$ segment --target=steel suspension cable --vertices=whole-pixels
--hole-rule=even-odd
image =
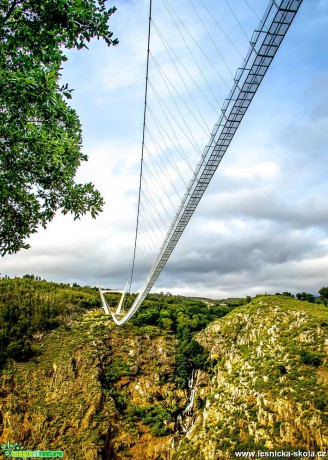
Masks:
[[[200,86],[192,75],[188,69],[186,65],[184,65],[180,58],[177,55],[163,35],[159,29],[153,21],[153,25],[156,31],[158,36],[162,42],[170,58],[172,59],[170,52],[171,53],[172,53],[189,77],[201,93],[208,103],[212,108],[217,115],[219,115],[219,111],[217,109],[203,91]]]
[[[159,251],[157,258],[147,276],[141,290],[126,314],[120,316],[119,311],[115,314],[109,308],[104,295],[107,291],[102,289],[98,285],[104,311],[111,315],[116,325],[122,325],[135,314],[150,291],[164,267],[190,220],[238,129],[282,42],[302,3],[302,0],[270,0],[262,20],[254,32],[250,43],[250,47],[244,60],[238,69],[230,92],[222,105],[220,118],[215,125],[198,164],[195,169],[193,177],[187,188]],[[119,306],[120,306],[125,294],[124,289]],[[140,203],[141,186],[139,192],[139,209]]]
[[[135,238],[132,267],[129,288],[129,293],[131,292],[131,288],[133,277],[135,264],[136,252],[138,233],[139,222],[140,208],[141,190],[143,167],[144,154],[145,138],[146,118],[147,112],[147,107],[148,85],[149,67],[150,49],[151,24],[152,18],[152,0],[150,0],[149,7],[148,37],[147,42],[148,42],[147,51],[146,76],[145,90],[144,107],[143,124],[142,145],[141,154],[140,173],[139,184],[138,201],[137,218]]]

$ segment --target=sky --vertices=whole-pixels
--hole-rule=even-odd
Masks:
[[[328,0],[303,0],[303,4],[198,208],[153,290],[201,297],[222,298],[288,291],[294,293],[305,291],[316,294],[321,287],[328,285],[328,71]],[[92,42],[88,50],[70,51],[62,73],[62,80],[74,89],[72,104],[79,114],[83,128],[83,151],[88,154],[89,161],[83,164],[77,174],[77,181],[92,181],[104,196],[106,203],[103,213],[95,220],[87,216],[78,221],[59,213],[49,225],[30,238],[31,248],[3,258],[0,269],[2,274],[17,276],[34,273],[48,280],[93,285],[97,284],[121,290],[130,276],[135,232],[142,131],[147,41],[148,2],[143,0],[123,0],[116,3],[118,9],[109,22],[111,29],[121,42],[116,48],[109,48],[97,41]],[[161,0],[154,2],[153,18],[171,45],[182,53],[192,74],[200,81],[199,72],[187,57],[183,42],[176,33]],[[247,48],[243,33],[228,9],[225,1],[206,0],[206,4],[217,16],[244,55]],[[262,16],[264,2],[259,0],[234,0],[229,3],[242,22],[248,35],[259,21],[247,4],[251,5],[257,15]],[[178,11],[188,29],[192,31],[201,47],[207,49],[204,32],[189,0],[180,0]],[[215,24],[209,20],[208,26],[233,69],[242,62],[240,56],[232,51],[221,32],[215,31]],[[159,38],[154,34],[152,51],[167,73],[174,75],[174,68],[165,58]],[[220,101],[229,92],[209,66],[206,73]],[[195,90],[207,122],[213,124],[217,121],[213,112]],[[145,274],[145,266],[141,263],[137,267],[133,289],[138,290]],[[165,99],[165,89],[154,71],[151,79]],[[195,125],[193,131],[201,146],[206,140]],[[214,48],[207,54],[214,63]],[[228,81],[228,75],[221,64],[224,79]],[[183,94],[183,89],[176,79],[176,86]],[[201,8],[200,0],[194,0],[194,4]]]

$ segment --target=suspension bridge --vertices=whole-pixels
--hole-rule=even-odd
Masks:
[[[188,224],[240,125],[301,5],[302,0],[270,0],[261,17],[248,0],[242,0],[258,23],[250,37],[244,27],[241,18],[228,1],[224,0],[227,10],[247,42],[248,50],[237,70],[233,70],[219,43],[224,43],[223,50],[231,49],[239,59],[242,54],[229,33],[204,0],[189,0],[188,5],[216,53],[220,68],[214,65],[214,60],[199,46],[197,38],[184,22],[183,15],[178,13],[168,0],[155,0],[163,3],[166,15],[176,33],[175,40],[178,50],[185,49],[183,56],[173,46],[172,40],[168,39],[156,16],[154,1],[150,0],[149,7],[148,38],[145,95],[136,230],[130,279],[123,291],[109,291],[98,288],[105,314],[111,314],[116,325],[122,325],[134,315],[154,285]],[[122,311],[126,291],[130,292],[137,264],[149,265],[148,273],[141,289],[128,311]],[[121,298],[115,312],[108,306],[105,295],[109,292],[121,292]],[[221,104],[218,95],[223,88],[229,91]],[[220,32],[220,41],[213,33],[214,26]],[[217,119],[212,130],[209,124],[214,115]],[[220,91],[213,84],[213,75],[220,85]]]

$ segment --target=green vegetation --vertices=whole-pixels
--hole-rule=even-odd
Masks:
[[[87,458],[87,451],[94,451],[94,458],[101,458],[101,451],[104,445],[104,435],[111,419],[115,414],[114,405],[111,399],[107,399],[103,396],[98,378],[98,364],[107,357],[108,349],[107,345],[111,328],[110,320],[100,313],[91,311],[79,314],[86,309],[77,306],[75,313],[68,315],[56,329],[46,331],[42,335],[36,334],[32,342],[34,354],[31,359],[20,361],[9,360],[0,372],[2,404],[0,411],[0,429],[3,430],[2,420],[8,420],[11,430],[8,436],[23,445],[46,450],[54,446],[56,450],[64,450],[68,459]],[[48,289],[54,292],[62,290],[88,293],[89,288],[71,288],[67,285],[48,283]],[[28,421],[24,419],[28,415]]]
[[[174,422],[176,414],[176,411],[170,410],[163,405],[157,403],[157,405],[145,407],[130,405],[127,408],[124,414],[124,418],[126,421],[131,423],[139,421],[146,426],[150,428],[151,434],[156,437],[166,436],[173,433]]]
[[[0,421],[7,417],[18,442],[33,442],[39,449],[54,442],[65,450],[70,458],[78,458],[77,450],[82,445],[84,459],[90,451],[94,458],[101,458],[111,452],[114,458],[158,458],[165,455],[160,446],[168,451],[172,436],[184,436],[177,426],[189,428],[188,423],[195,423],[189,437],[181,442],[173,458],[191,460],[209,455],[215,458],[227,458],[235,450],[250,450],[293,449],[315,439],[328,423],[327,355],[325,345],[328,329],[328,311],[324,304],[295,299],[290,295],[258,296],[237,309],[235,299],[223,301],[192,299],[169,295],[151,295],[132,321],[119,328],[99,309],[100,301],[97,289],[75,285],[49,283],[31,274],[22,278],[0,279],[0,339],[2,367],[1,371],[3,406],[0,410]],[[187,381],[192,369],[197,369],[193,413],[189,416],[182,414],[188,402]],[[108,303],[115,305],[119,295],[108,295]]]
[[[115,382],[121,378],[121,377],[131,375],[131,373],[130,366],[121,359],[113,359],[107,368],[104,375],[102,380],[103,382],[103,386],[108,387],[114,382]]]
[[[186,388],[187,384],[187,378],[190,374],[192,369],[203,369],[208,365],[207,360],[208,354],[204,348],[192,338],[196,333],[202,330],[211,322],[226,315],[237,305],[241,303],[242,299],[231,299],[231,304],[226,304],[222,305],[218,302],[212,301],[209,306],[203,301],[195,299],[191,300],[176,296],[150,295],[132,320],[133,324],[143,331],[143,327],[151,325],[159,327],[165,334],[173,334],[178,341],[177,352],[175,358],[175,378],[180,388]]]
[[[323,287],[318,291],[321,298],[324,299],[328,299],[328,287]]]
[[[126,354],[126,337],[131,337],[134,342],[142,337],[148,337],[160,341],[163,334],[172,347],[170,353],[170,366],[158,371],[158,363],[148,360],[147,373],[158,373],[158,384],[174,389],[178,387],[185,389],[192,369],[205,369],[208,365],[208,352],[192,337],[212,321],[227,314],[233,307],[212,303],[208,305],[200,300],[192,300],[171,296],[151,295],[131,323],[119,328],[115,328],[116,340],[120,345],[118,351],[107,344],[101,363],[99,379],[103,390],[114,401],[116,409],[125,422],[128,432],[135,433],[140,431],[140,426],[148,427],[153,436],[158,437],[167,435],[173,432],[176,416],[186,403],[180,409],[176,402],[169,405],[156,393],[141,405],[131,401],[131,391],[126,384],[140,371],[133,358],[123,359]],[[98,291],[94,288],[48,282],[32,275],[26,275],[22,278],[10,279],[6,277],[0,280],[0,355],[2,367],[10,358],[19,361],[28,361],[33,355],[37,357],[41,350],[39,346],[51,331],[58,330],[62,335],[73,323],[77,334],[87,335],[96,340],[106,335],[101,321],[95,330],[92,322],[86,317],[81,321],[84,311],[100,307]],[[119,297],[114,294],[108,296],[108,303],[114,305]],[[71,337],[76,346],[82,346],[75,333]],[[77,374],[76,360],[72,359],[72,371]],[[197,403],[199,407],[205,404],[200,398]],[[134,296],[129,296],[129,302],[133,301]],[[105,317],[99,312],[99,319]],[[57,346],[52,349],[57,350]]]
[[[321,303],[325,305],[326,306],[328,306],[328,287],[323,287],[317,292],[319,293],[319,297],[317,297],[310,293],[304,291],[302,292],[298,292],[295,296],[289,292],[278,293],[274,294],[277,296],[281,296],[294,298],[295,297],[299,300],[311,303]]]
[[[151,408],[147,409],[144,413],[142,417],[142,422],[146,425],[150,427],[153,435],[156,436],[165,436],[173,433],[173,429],[168,427],[168,424],[174,422],[173,414],[168,411],[165,407],[157,405]]]
[[[281,295],[281,293],[277,293],[274,295],[280,295],[288,297],[290,297],[294,298],[294,295],[293,295],[289,292],[284,291]]]
[[[315,301],[315,296],[309,293],[303,292],[299,293],[297,293],[296,296],[298,300],[306,301],[312,303],[316,302]]]
[[[178,346],[178,350],[175,359],[176,376],[176,380],[180,388],[185,388],[186,384],[187,378],[190,374],[192,369],[206,369],[208,366],[208,351],[201,345],[193,339],[189,340],[185,339],[179,342]]]
[[[117,44],[109,30],[108,21],[117,8],[106,9],[104,0],[63,1],[44,0],[40,2],[33,0],[3,0],[0,5],[0,135],[1,143],[0,166],[0,254],[13,253],[29,246],[24,241],[41,226],[46,227],[47,223],[52,220],[59,209],[64,213],[72,213],[76,219],[88,212],[94,217],[102,210],[103,199],[91,183],[79,184],[74,181],[76,172],[81,162],[87,160],[87,156],[81,152],[82,138],[80,121],[75,111],[65,101],[71,98],[71,89],[59,82],[62,63],[67,60],[64,49],[85,49],[92,38],[103,39],[108,46]]]
[[[318,291],[320,296],[318,300],[324,304],[326,306],[328,306],[328,287],[323,287]]]
[[[67,284],[60,284],[43,281],[33,275],[26,275],[25,277],[10,279],[6,278],[0,279],[0,368],[9,357],[18,360],[25,360],[33,354],[33,338],[47,331],[52,330],[67,322],[77,314],[82,312],[86,309],[94,308],[99,306],[99,298],[97,290],[91,288],[71,287]]]
[[[315,367],[319,367],[322,363],[323,362],[321,358],[322,356],[322,354],[313,351],[311,352],[308,351],[303,349],[300,353],[301,358],[301,362],[307,365],[313,366]]]
[[[201,387],[196,390],[195,405],[199,424],[193,427],[192,433],[182,441],[178,450],[174,455],[175,459],[192,460],[198,458],[232,458],[234,451],[262,451],[283,450],[293,452],[299,449],[303,451],[324,448],[327,442],[328,410],[327,352],[326,339],[328,332],[328,311],[325,304],[296,299],[284,292],[283,294],[258,296],[245,306],[236,309],[195,336],[196,340],[217,359],[212,361],[214,370],[207,394]],[[206,402],[206,417],[201,418],[204,398]],[[321,433],[325,433],[321,439]]]
[[[169,403],[159,392],[159,388],[170,388],[170,393],[179,389],[186,390],[188,379],[193,369],[205,369],[209,368],[208,352],[193,338],[197,332],[204,329],[210,322],[227,314],[237,304],[242,300],[232,299],[233,306],[225,305],[220,305],[212,301],[209,305],[198,299],[191,299],[168,295],[154,295],[149,296],[131,322],[117,329],[117,333],[126,338],[132,335],[138,343],[141,338],[155,342],[164,340],[173,345],[171,351],[166,348],[165,353],[170,355],[170,366],[159,369],[160,365],[157,359],[154,363],[150,358],[147,365],[147,373],[159,376],[153,390],[149,392],[149,397],[141,403],[133,401],[129,382],[139,375],[140,370],[133,358],[122,359],[123,354],[127,357],[124,339],[118,351],[111,349],[110,358],[103,368],[101,379],[102,387],[113,399],[116,407],[126,424],[126,428],[130,433],[141,434],[144,427],[148,427],[153,437],[165,436],[173,433],[177,415],[181,412],[186,403],[179,407],[177,401]],[[110,306],[117,304],[118,296],[114,294],[107,294],[107,301]],[[204,406],[205,401],[198,397],[197,402],[198,407]],[[134,301],[134,296],[127,296],[127,303]],[[164,363],[168,359],[163,356]]]
[[[328,306],[328,287],[322,287],[318,292],[320,297],[316,297],[312,294],[305,292],[297,293],[295,297],[299,300],[306,301],[312,303],[320,303],[326,305],[324,306]]]

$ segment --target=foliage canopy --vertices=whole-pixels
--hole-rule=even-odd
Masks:
[[[101,210],[104,203],[100,194],[91,183],[79,184],[74,181],[77,168],[88,157],[81,152],[82,143],[81,126],[76,112],[66,103],[71,97],[71,89],[59,83],[61,65],[66,59],[64,49],[83,49],[92,38],[104,39],[108,46],[118,44],[108,26],[108,20],[117,8],[106,9],[105,0],[10,0],[2,0],[0,8],[0,254],[13,253],[30,246],[24,241],[41,226],[45,227],[54,217],[58,210],[73,213],[75,220],[89,211],[94,218]]]
[[[324,299],[328,299],[328,287],[323,287],[318,291],[320,296],[320,297]]]
[[[59,284],[46,281],[32,275],[26,275],[22,278],[0,278],[0,369],[9,357],[18,360],[23,360],[29,358],[33,352],[32,343],[35,336],[56,328],[81,312],[98,307],[99,301],[97,289],[93,288],[76,286],[72,287],[68,284]]]

